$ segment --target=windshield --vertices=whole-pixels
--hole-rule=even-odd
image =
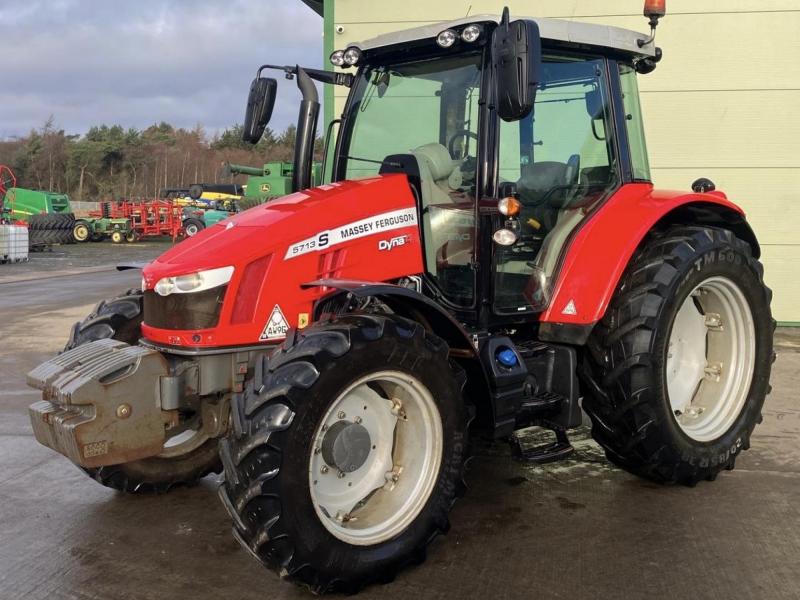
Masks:
[[[378,174],[381,161],[393,154],[414,154],[420,169],[422,225],[426,270],[450,302],[460,306],[470,306],[474,299],[475,184],[481,71],[481,54],[474,53],[365,69],[356,84],[348,118],[352,124],[347,147],[343,149],[344,176],[349,180]]]
[[[354,96],[357,100],[351,109],[351,115],[354,119],[346,161],[345,176],[349,179],[376,175],[381,165],[357,160],[358,158],[379,161],[392,154],[407,153],[433,142],[447,147],[455,159],[469,154],[474,157],[476,145],[478,96],[480,81],[480,54],[470,54],[366,69],[358,81]]]

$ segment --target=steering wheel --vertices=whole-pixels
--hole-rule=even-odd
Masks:
[[[447,144],[447,148],[452,159],[456,160],[455,153],[455,142],[462,137],[475,139],[477,143],[478,138],[477,134],[467,129],[463,129],[455,132],[450,138]],[[466,153],[464,156],[459,157],[460,160],[466,157]]]
[[[564,185],[569,186],[575,185],[578,181],[578,177],[580,170],[580,154],[572,154],[569,158],[566,164],[566,168],[564,178]]]

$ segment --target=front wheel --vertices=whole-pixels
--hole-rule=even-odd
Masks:
[[[218,453],[218,439],[207,437],[202,426],[202,413],[193,415],[182,415],[183,423],[167,441],[163,452],[157,456],[116,465],[81,469],[90,477],[104,486],[128,493],[162,493],[180,485],[192,485],[210,473],[218,473],[221,469]],[[70,337],[65,347],[66,351],[96,340],[110,338],[134,345],[140,341],[143,316],[143,295],[140,289],[132,289],[112,299],[100,302],[91,314],[73,326]]]
[[[219,493],[234,522],[234,535],[253,556],[275,571],[318,592],[335,591],[352,592],[369,583],[388,580],[407,563],[423,560],[427,544],[448,526],[448,513],[460,488],[466,441],[466,413],[461,394],[462,371],[450,364],[447,345],[414,322],[392,317],[352,316],[299,333],[267,359],[260,362],[244,393],[234,399],[232,408],[233,432],[220,446],[225,478]]]
[[[204,223],[197,219],[191,218],[184,221],[184,230],[187,237],[192,237],[205,228]]]
[[[685,226],[652,237],[629,264],[605,317],[590,338],[586,370],[592,385],[583,405],[593,421],[592,433],[612,462],[635,474],[660,482],[693,485],[702,479],[713,480],[722,469],[733,469],[737,454],[749,448],[752,431],[761,420],[761,410],[769,388],[770,367],[774,359],[772,338],[774,326],[770,310],[771,291],[763,284],[763,267],[752,255],[751,247],[728,230]]]
[[[119,244],[123,242],[125,238],[122,232],[118,230],[116,230],[111,233],[110,237],[112,242],[116,244]]]

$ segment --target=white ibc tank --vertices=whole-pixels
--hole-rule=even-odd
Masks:
[[[19,262],[28,260],[28,228],[21,226],[4,224],[0,226],[0,262]]]

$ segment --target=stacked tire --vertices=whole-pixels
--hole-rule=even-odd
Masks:
[[[46,246],[57,244],[65,244],[74,243],[73,230],[75,226],[75,218],[73,213],[46,213],[40,214],[32,215],[28,223],[29,229],[29,247],[32,249],[40,249]]]

